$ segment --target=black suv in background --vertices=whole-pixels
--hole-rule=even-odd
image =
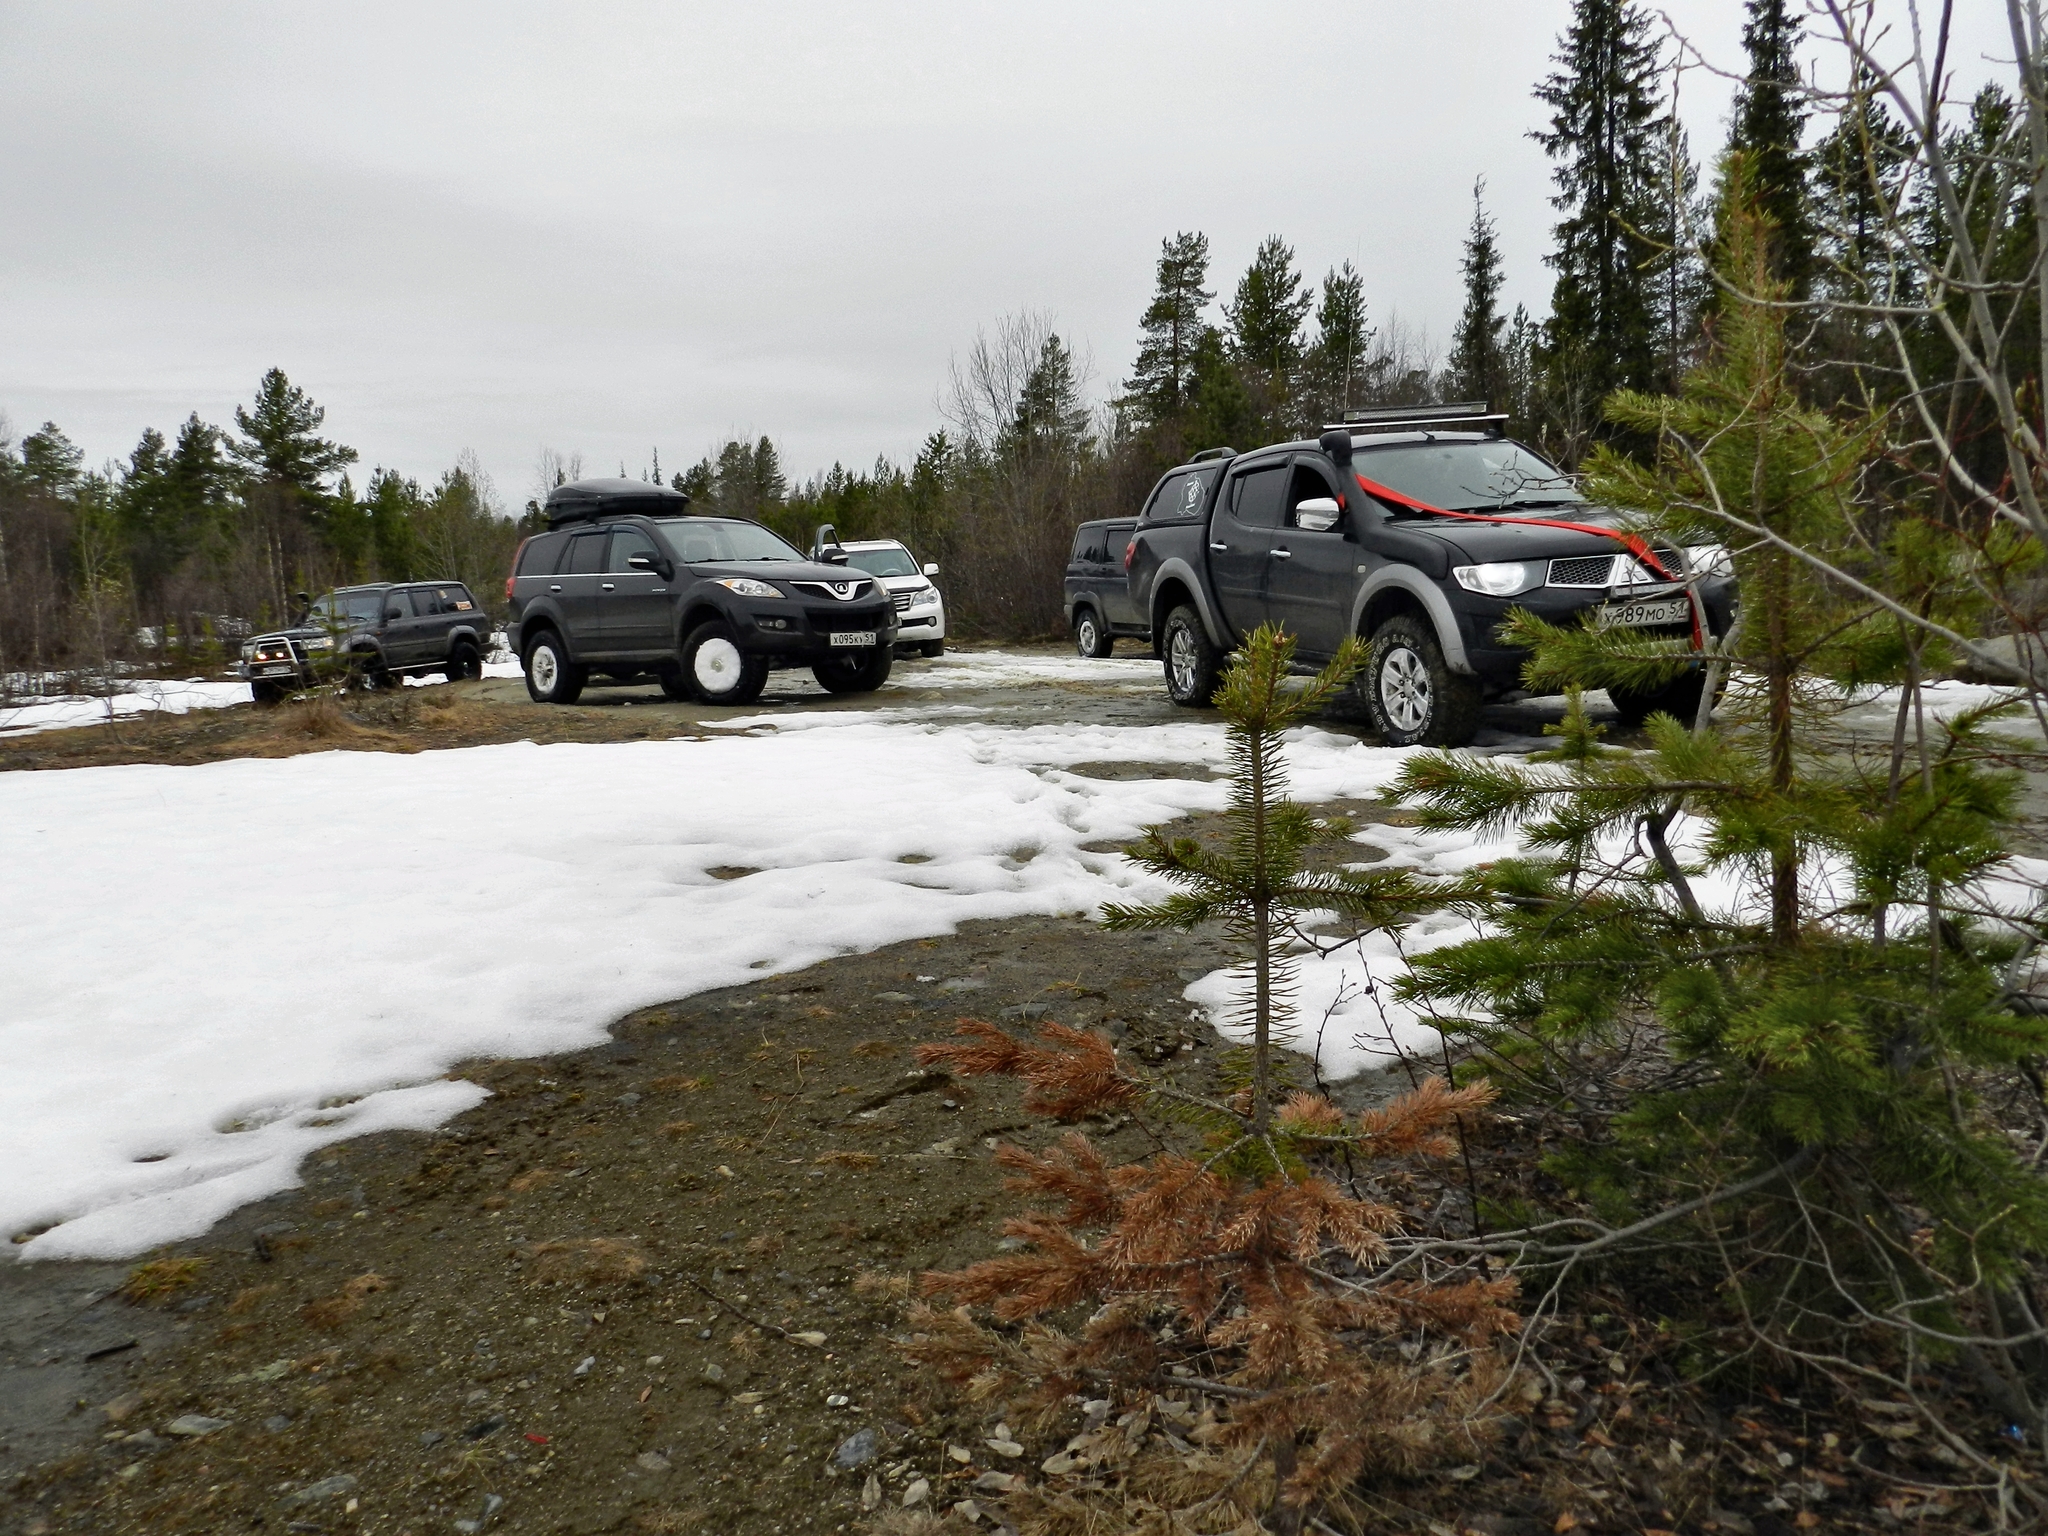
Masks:
[[[1133,518],[1084,523],[1077,528],[1064,581],[1064,602],[1070,629],[1080,656],[1091,658],[1110,656],[1116,638],[1147,638],[1150,632],[1145,614],[1131,599],[1125,564],[1126,551],[1138,522]]]
[[[893,602],[873,577],[846,567],[844,552],[832,544],[815,563],[761,524],[741,519],[687,515],[688,496],[665,487],[623,479],[591,479],[558,486],[547,499],[550,530],[522,543],[507,581],[510,638],[522,659],[529,693],[537,702],[574,703],[594,671],[623,682],[657,678],[670,698],[736,705],[755,699],[772,669],[807,665],[820,685],[834,693],[872,692],[890,676],[898,625]]]
[[[490,620],[468,589],[458,581],[395,584],[384,583],[337,589],[305,604],[300,620],[288,628],[256,636],[242,646],[240,674],[250,685],[255,703],[271,703],[331,676],[365,688],[389,687],[397,677],[441,672],[449,681],[478,677],[491,639]]]

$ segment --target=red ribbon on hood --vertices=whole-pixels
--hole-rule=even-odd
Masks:
[[[1678,580],[1639,536],[1625,530],[1557,519],[1518,517],[1514,518],[1446,509],[1424,502],[1367,478],[1353,469],[1353,477],[1365,494],[1409,509],[1443,517],[1501,525],[1534,526],[1598,535],[1619,542],[1654,575],[1670,583]],[[1695,589],[1688,584],[1686,588],[1693,643],[1696,649],[1704,649],[1700,599]]]

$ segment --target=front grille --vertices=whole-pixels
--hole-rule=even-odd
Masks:
[[[1548,585],[1560,587],[1607,587],[1610,583],[1616,558],[1613,554],[1555,559],[1549,563]]]
[[[900,613],[909,610],[914,594],[910,589],[906,589],[892,593],[892,599],[895,610]]]
[[[867,595],[872,582],[867,578],[850,578],[845,582],[791,581],[789,585],[810,596],[850,602]],[[834,587],[849,587],[843,596]]]

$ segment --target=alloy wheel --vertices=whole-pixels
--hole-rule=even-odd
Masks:
[[[723,638],[711,638],[698,645],[692,663],[693,677],[706,694],[714,696],[731,692],[739,683],[743,669],[743,660],[737,646]]]
[[[1408,645],[1397,645],[1388,649],[1381,660],[1378,683],[1380,701],[1387,717],[1398,730],[1407,733],[1419,731],[1428,721],[1432,704],[1432,691],[1427,667],[1420,655]]]

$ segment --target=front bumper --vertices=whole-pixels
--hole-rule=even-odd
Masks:
[[[804,665],[868,648],[832,645],[832,634],[874,633],[877,647],[896,644],[899,634],[898,618],[891,604],[870,602],[825,608],[821,605],[768,605],[740,614],[737,628],[743,651],[765,656],[782,665]]]
[[[1588,611],[1610,603],[1684,595],[1682,583],[1625,589],[1539,588],[1511,599],[1494,598],[1452,587],[1448,594],[1470,669],[1495,693],[1522,687],[1522,670],[1530,655],[1526,648],[1501,645],[1495,632],[1513,609],[1522,609],[1555,626],[1579,624]],[[1702,583],[1699,590],[1708,631],[1716,637],[1728,633],[1738,601],[1734,581],[1722,579]],[[1690,622],[1670,626],[1648,627],[1637,632],[1649,637],[1691,639]]]

